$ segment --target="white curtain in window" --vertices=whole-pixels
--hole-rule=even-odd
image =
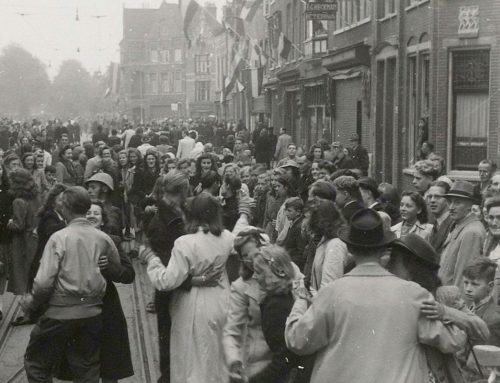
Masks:
[[[489,109],[489,103],[490,105],[489,95],[485,93],[468,93],[466,94],[457,94],[456,99],[456,136],[461,142],[465,138],[486,138],[487,136]]]

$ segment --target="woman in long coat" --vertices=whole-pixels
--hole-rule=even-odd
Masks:
[[[12,266],[10,272],[8,287],[8,291],[18,295],[22,295],[28,292],[28,285],[29,271],[35,255],[37,247],[37,238],[35,233],[38,223],[38,211],[41,205],[38,190],[32,176],[28,170],[24,169],[17,169],[10,174],[10,192],[15,199],[12,206],[13,210],[13,216],[9,221],[7,226],[12,234]]]
[[[224,267],[233,247],[233,235],[223,228],[220,203],[208,193],[200,193],[191,203],[187,220],[187,234],[176,240],[168,266],[164,266],[159,258],[154,255],[148,256],[148,274],[155,288],[165,291],[174,290],[171,297],[170,312],[172,320],[170,348],[171,352],[171,383],[197,383],[201,382],[224,383],[230,381],[224,358],[222,343],[222,331],[226,320],[229,303],[229,280]],[[211,287],[200,287],[194,286],[188,292],[178,288],[190,275],[194,277],[202,275],[209,269],[223,269],[219,283]]]

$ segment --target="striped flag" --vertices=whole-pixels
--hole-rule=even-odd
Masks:
[[[248,22],[252,21],[259,8],[262,4],[264,0],[246,0],[244,3],[240,14],[240,18]]]
[[[191,36],[191,27],[194,21],[200,13],[202,8],[201,7],[196,0],[179,0],[179,5],[181,13],[181,16],[183,20],[183,26],[184,34],[188,42],[188,46],[191,47],[191,41],[197,37],[195,36]]]
[[[236,53],[232,62],[231,68],[231,72],[230,74],[225,80],[224,99],[229,94],[237,82],[240,71],[243,67],[244,63],[243,57],[238,53],[240,52]]]

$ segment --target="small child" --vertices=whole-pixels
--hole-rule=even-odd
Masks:
[[[485,322],[490,332],[488,340],[484,343],[489,345],[500,346],[500,309],[498,308],[493,296],[494,280],[497,267],[495,262],[487,258],[481,258],[474,261],[473,263],[466,267],[463,273],[463,285],[464,297],[471,311]],[[467,367],[474,367],[474,363],[469,354]]]
[[[304,204],[301,198],[297,197],[293,197],[285,200],[285,215],[291,224],[282,245],[288,252],[292,260],[299,268],[302,272],[305,264],[304,250],[306,243],[302,233],[302,224],[304,217],[303,212],[304,208]]]

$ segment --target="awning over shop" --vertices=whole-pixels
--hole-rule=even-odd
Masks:
[[[370,66],[370,53],[369,51],[370,47],[363,42],[336,50],[323,57],[322,65],[328,70],[331,71],[353,67],[361,65]]]

